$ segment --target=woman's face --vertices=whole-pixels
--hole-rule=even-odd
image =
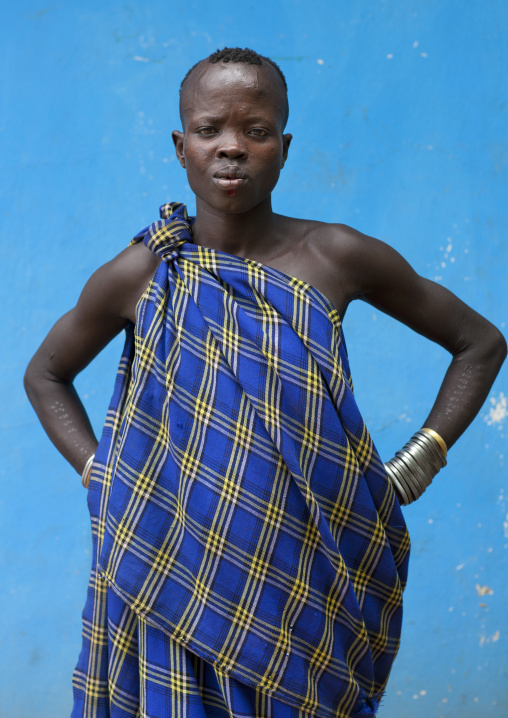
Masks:
[[[281,168],[287,156],[291,135],[282,133],[287,116],[287,99],[280,80],[272,66],[240,63],[213,63],[204,62],[195,69],[182,90],[181,108],[183,132],[173,131],[173,138],[179,162],[186,168],[189,184],[196,196],[198,205],[203,203],[214,210],[237,213],[248,211],[269,197],[278,180]]]

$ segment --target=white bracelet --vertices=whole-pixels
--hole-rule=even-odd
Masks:
[[[86,463],[82,473],[82,484],[87,490],[88,488],[89,481],[91,469],[95,457],[95,453],[89,457]]]

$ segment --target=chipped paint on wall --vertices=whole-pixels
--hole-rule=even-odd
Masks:
[[[501,391],[498,398],[492,397],[490,399],[491,406],[488,415],[484,418],[488,425],[501,425],[508,415],[508,399]]]
[[[486,585],[484,585],[476,584],[476,590],[479,596],[490,595],[494,593],[493,589]]]

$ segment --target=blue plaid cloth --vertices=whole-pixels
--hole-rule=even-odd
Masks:
[[[84,618],[83,649],[75,675],[75,716],[109,715],[98,710],[115,696],[131,696],[120,678],[136,652],[125,624],[150,626],[180,649],[214,667],[215,673],[289,708],[288,716],[342,717],[372,715],[384,690],[399,643],[409,549],[407,529],[384,467],[356,405],[339,314],[321,293],[304,282],[260,263],[192,244],[192,221],[182,204],[163,205],[160,219],[138,234],[132,242],[142,242],[163,260],[138,305],[135,326],[129,328],[113,397],[92,470],[89,493],[95,555]],[[127,611],[121,622],[110,614],[111,589]],[[134,708],[110,715],[136,716]],[[202,715],[169,710],[161,715]],[[188,683],[172,679],[174,692]]]

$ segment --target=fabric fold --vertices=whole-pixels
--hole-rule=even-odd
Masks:
[[[114,395],[92,472],[88,501],[95,526],[95,563],[102,577],[131,609],[225,673],[313,716],[336,717],[372,714],[385,687],[399,641],[410,542],[400,508],[354,397],[339,313],[321,293],[304,282],[256,262],[192,244],[192,221],[182,204],[170,203],[161,207],[161,219],[135,236],[162,260],[138,306],[136,325],[128,330]]]

